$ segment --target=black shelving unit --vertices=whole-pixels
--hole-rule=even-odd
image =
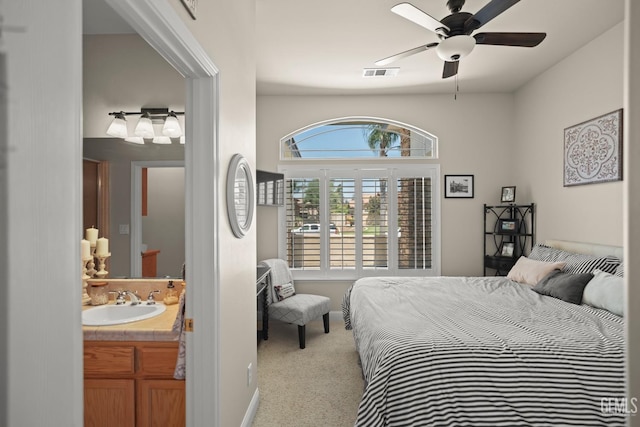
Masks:
[[[484,275],[506,275],[520,256],[529,254],[535,243],[535,205],[533,203],[524,205],[500,205],[492,206],[484,204]]]

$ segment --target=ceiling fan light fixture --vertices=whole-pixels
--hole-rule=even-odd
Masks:
[[[436,53],[443,61],[454,62],[459,60],[471,53],[476,43],[476,41],[474,37],[467,35],[456,35],[442,40],[436,48]]]

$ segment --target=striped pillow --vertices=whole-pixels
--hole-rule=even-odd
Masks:
[[[548,262],[556,262],[561,261],[567,263],[562,272],[573,274],[592,273],[596,269],[613,274],[621,263],[620,259],[612,255],[602,256],[589,255],[573,253],[551,247],[541,244],[536,244],[528,258]]]
[[[624,277],[624,264],[622,263],[620,263],[616,268],[614,275],[620,277]]]

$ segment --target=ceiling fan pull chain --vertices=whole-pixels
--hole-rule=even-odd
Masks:
[[[455,100],[457,100],[457,94],[459,91],[458,79],[458,75],[456,73],[454,83],[455,84],[454,99]]]

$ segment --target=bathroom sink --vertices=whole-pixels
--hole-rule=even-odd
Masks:
[[[133,306],[129,304],[123,305],[117,305],[111,304],[98,306],[82,311],[82,324],[86,326],[100,326],[121,324],[133,322],[152,318],[161,314],[166,310],[166,306],[162,304],[146,305],[145,303]]]

